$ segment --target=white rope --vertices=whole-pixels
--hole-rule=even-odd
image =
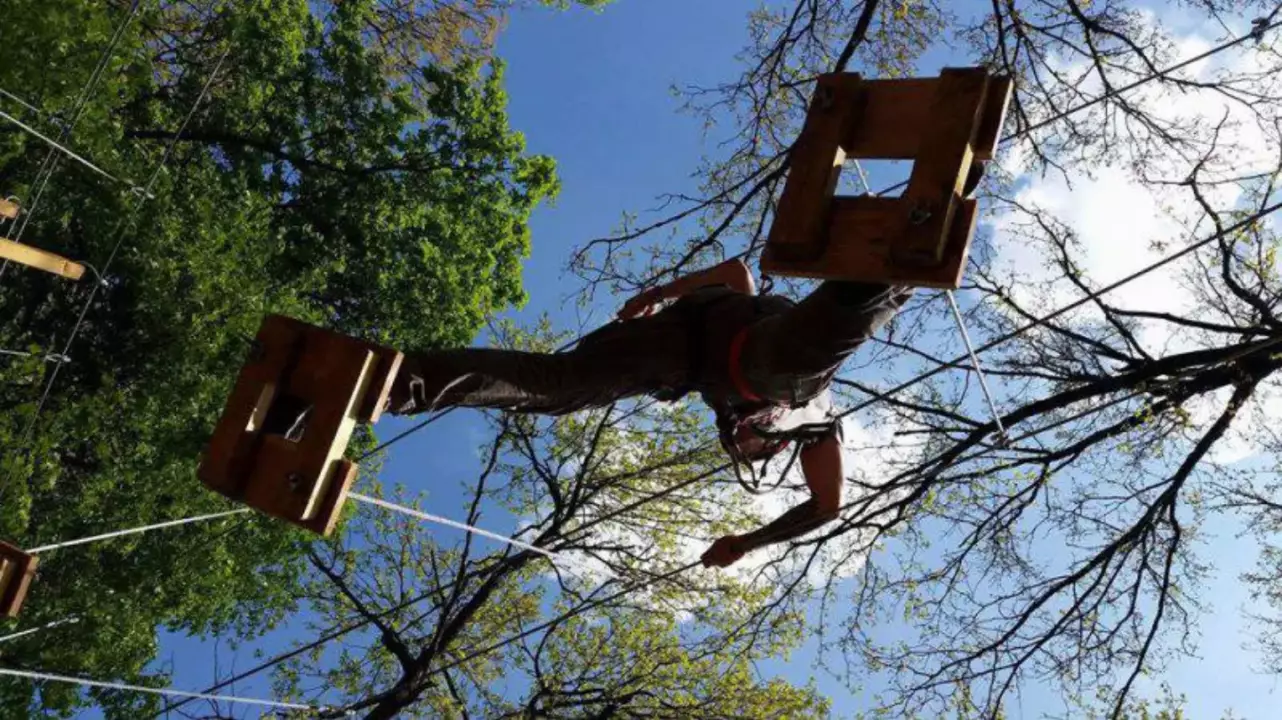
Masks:
[[[43,112],[39,109],[16,95],[0,88],[0,96],[6,97],[17,103],[27,109],[32,111],[38,115],[43,115]]]
[[[153,530],[178,526],[250,512],[250,508],[240,508],[234,510],[198,516],[122,530],[84,538],[46,545],[27,550],[31,554],[37,554],[73,546],[91,543],[112,538],[143,533]]]
[[[118,45],[128,27],[137,16],[141,7],[141,0],[133,0],[128,14],[117,26],[110,40],[100,56],[97,64],[81,89],[67,121],[57,120],[61,127],[59,138],[60,142],[68,142],[75,127],[84,115],[90,98],[108,67]],[[16,242],[20,242],[40,202],[57,165],[58,152],[50,148],[42,162],[24,205],[28,206],[16,233],[12,239]],[[6,259],[0,266],[0,278],[7,270],[11,261]]]
[[[531,551],[555,560],[560,559],[559,555],[542,548],[470,525],[376,498],[353,492],[347,496],[351,499],[380,507],[424,520],[455,528],[503,542],[519,548]]]
[[[23,130],[39,139],[85,167],[110,180],[126,184],[136,191],[140,189],[130,181],[115,176],[63,145],[0,109],[0,117],[18,126]]]
[[[80,618],[76,616],[53,621],[44,625],[13,633],[12,634],[0,637],[0,643],[7,642],[28,635],[65,624],[73,624],[78,623]]]
[[[859,176],[865,194],[872,196],[877,195],[872,190],[866,173],[862,165],[858,159],[853,159],[852,162]]]
[[[42,356],[46,362],[70,362],[71,358],[55,353],[48,353],[42,354],[20,351],[16,351],[4,349],[0,349],[0,355],[19,357],[31,357]]]
[[[173,696],[197,699],[254,705],[284,709],[312,711],[316,712],[333,711],[329,707],[226,695],[216,695],[171,689],[153,688],[122,683],[99,681],[49,673],[29,671],[0,667],[0,674],[36,680],[58,682],[108,689],[138,692],[166,696]]]
[[[100,279],[106,277],[125,239],[127,225],[131,228],[141,206],[146,200],[154,198],[151,191],[165,168],[183,133],[205,99],[230,52],[230,45],[220,56],[174,136],[170,141],[140,194],[142,198],[131,210],[127,218],[121,218],[113,232],[117,236],[111,251],[99,274]],[[25,447],[35,431],[36,425],[63,365],[59,362],[54,367],[44,385],[40,398],[24,433],[20,445]],[[99,282],[94,285],[81,308],[79,315],[70,335],[59,355],[69,358],[71,348],[103,283]]]
[[[945,290],[955,320],[977,376],[984,396],[1002,442],[1008,442],[1009,438],[1003,425],[986,380],[986,376],[969,337],[961,312],[952,290]]]
[[[986,379],[986,375],[977,355],[974,350],[962,315],[952,290],[944,290],[954,318],[970,358],[972,366],[976,374],[992,418],[997,428],[998,436],[1002,443],[1009,443],[1009,437],[1001,420]],[[857,171],[865,193],[871,196],[878,196],[872,191],[867,175],[857,159],[852,161],[854,166]]]

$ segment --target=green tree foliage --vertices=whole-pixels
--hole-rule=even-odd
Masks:
[[[507,127],[501,65],[472,56],[446,67],[420,63],[412,82],[390,72],[369,24],[383,6],[374,2],[313,3],[302,0],[260,0],[230,3],[146,3],[122,37],[69,142],[113,174],[139,182],[147,179],[224,52],[223,66],[156,183],[152,201],[62,159],[21,234],[23,242],[90,263],[106,273],[97,289],[92,272],[78,285],[16,265],[0,277],[0,347],[36,354],[0,360],[0,537],[27,547],[230,507],[195,480],[195,464],[262,314],[283,312],[403,346],[467,343],[488,314],[524,300],[518,269],[530,246],[526,221],[533,207],[557,189],[551,159],[525,154],[522,137]],[[4,644],[0,663],[158,685],[166,681],[143,671],[156,652],[156,626],[198,633],[226,631],[246,638],[272,626],[294,607],[307,539],[279,524],[252,515],[48,553],[21,620],[0,623],[0,633],[76,615],[81,622]],[[38,114],[2,98],[3,109],[53,136],[75,113],[75,100],[127,10],[127,3],[19,1],[7,4],[0,30],[0,87],[44,111]],[[17,718],[40,712],[64,717],[96,701],[113,717],[136,717],[155,700],[66,687],[2,681],[0,715]],[[0,192],[33,204],[46,147],[8,123],[0,126]],[[82,306],[93,299],[63,367],[40,359],[67,340]],[[37,406],[46,381],[54,384],[43,407]],[[14,237],[27,219],[0,228]]]
[[[438,64],[451,64],[465,59],[485,58],[493,49],[494,43],[511,9],[529,5],[537,5],[564,10],[576,6],[599,10],[611,0],[379,0],[365,20],[366,27],[374,33],[385,68],[401,78],[412,76],[425,55]]]

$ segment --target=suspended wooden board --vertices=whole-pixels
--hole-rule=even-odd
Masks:
[[[865,81],[857,74],[843,73],[820,76],[803,128],[789,158],[789,173],[762,256],[761,269],[767,274],[938,287],[959,287],[977,216],[975,201],[965,197],[965,186],[975,164],[993,158],[1013,86],[1008,78],[992,76],[983,68],[946,68],[939,78]],[[897,197],[834,197],[840,171],[847,158],[911,159],[915,161],[904,195]]]
[[[0,540],[0,617],[14,617],[18,615],[26,598],[38,564],[38,557]]]
[[[357,470],[356,464],[342,457],[357,423],[371,423],[378,420],[404,356],[398,352],[276,314],[265,317],[255,340],[255,352],[241,370],[197,472],[205,486],[261,511],[326,536],[333,530]],[[294,440],[263,430],[263,422],[276,402],[312,407],[301,439]]]
[[[12,220],[18,216],[20,211],[20,207],[16,202],[6,199],[0,199],[0,218]]]
[[[58,275],[71,280],[79,280],[84,274],[84,266],[57,255],[27,245],[0,237],[0,259],[5,259]]]

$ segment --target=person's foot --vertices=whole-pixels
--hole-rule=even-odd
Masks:
[[[402,368],[393,382],[382,412],[397,415],[413,414],[420,411],[421,398],[424,384],[423,380]]]
[[[437,411],[454,404],[480,383],[479,373],[456,371],[448,362],[442,367],[419,354],[412,359],[407,356],[393,382],[383,411],[395,415],[411,415],[429,411]]]

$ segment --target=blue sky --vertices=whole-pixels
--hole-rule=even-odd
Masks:
[[[638,212],[655,206],[658,194],[691,188],[689,175],[705,148],[698,121],[680,114],[668,88],[674,83],[709,83],[734,76],[738,69],[734,56],[745,40],[747,3],[681,0],[618,0],[602,13],[574,10],[561,13],[533,10],[516,13],[500,41],[499,51],[506,60],[512,126],[525,134],[530,150],[556,157],[563,188],[559,201],[538,211],[533,220],[533,254],[524,270],[530,304],[510,316],[527,323],[548,312],[560,327],[577,327],[581,317],[567,300],[576,280],[564,271],[571,248],[610,231],[625,211]],[[1253,543],[1234,538],[1234,527],[1224,526],[1207,554],[1221,577],[1209,594],[1211,610],[1201,623],[1203,661],[1178,663],[1167,677],[1177,691],[1188,694],[1193,718],[1217,718],[1230,705],[1242,717],[1268,718],[1277,702],[1275,679],[1253,673],[1253,657],[1240,651],[1245,638],[1239,611],[1248,598],[1233,576],[1251,567]],[[486,434],[478,415],[462,411],[399,445],[391,454],[382,480],[431,492],[433,512],[459,516],[459,486],[474,476],[476,447]],[[814,650],[810,644],[788,660],[763,664],[761,672],[804,682],[813,676],[842,716],[866,707],[866,697],[851,695],[841,683],[813,670]],[[167,636],[161,660],[173,662],[175,687],[197,690],[211,681],[210,644]],[[1013,718],[1062,713],[1062,705],[1036,688],[1028,688],[1009,709]],[[258,645],[269,654],[299,634],[289,627]],[[923,69],[932,73],[942,64],[965,64],[965,58],[932,52]],[[270,696],[269,687],[261,680],[236,688],[244,695]],[[614,302],[604,298],[594,309],[598,322],[613,312]],[[403,427],[391,419],[378,428],[385,436]],[[457,537],[449,530],[424,527],[445,541]],[[245,647],[236,662],[241,668],[253,662]]]
[[[748,4],[681,0],[619,0],[601,13],[574,11],[562,14],[527,12],[516,14],[499,47],[507,61],[512,125],[525,133],[531,150],[556,157],[564,188],[558,204],[538,211],[533,224],[534,252],[524,272],[531,302],[517,317],[528,320],[545,311],[573,326],[577,320],[572,308],[564,307],[565,262],[573,246],[611,231],[623,211],[639,212],[654,207],[659,193],[692,189],[689,176],[700,156],[709,150],[696,119],[678,112],[678,103],[669,92],[671,84],[709,84],[734,77],[741,68],[734,58],[745,42]],[[1255,554],[1253,540],[1236,538],[1237,528],[1221,522],[1208,555],[1221,581],[1208,597],[1209,612],[1200,624],[1202,660],[1174,664],[1166,678],[1178,692],[1187,694],[1192,718],[1217,718],[1229,707],[1244,718],[1276,717],[1278,682],[1254,672],[1254,657],[1241,649],[1247,637],[1239,612],[1248,599],[1236,575],[1251,568]],[[812,643],[786,661],[764,664],[763,671],[803,682],[813,675],[842,715],[867,707],[863,698],[850,695],[844,685],[811,668],[815,655]],[[1013,718],[1064,712],[1056,697],[1027,687],[1021,701],[1009,708]],[[933,74],[941,65],[967,65],[966,57],[938,49],[923,58],[922,73]],[[873,187],[885,184],[873,174]]]

